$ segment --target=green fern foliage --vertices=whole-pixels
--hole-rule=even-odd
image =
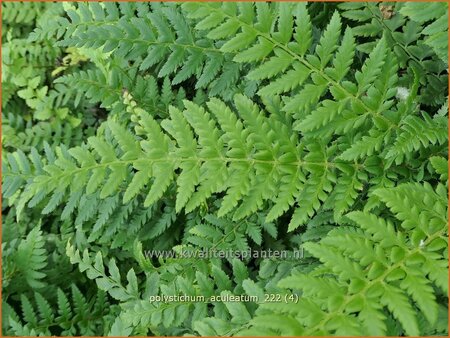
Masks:
[[[237,95],[234,102],[242,118],[238,119],[235,113],[220,100],[214,99],[207,103],[208,110],[189,101],[184,101],[185,111],[170,107],[169,112],[170,118],[162,121],[161,126],[146,112],[139,108],[131,109],[132,119],[136,124],[135,133],[144,138],[139,143],[135,136],[113,121],[108,122],[107,128],[117,147],[112,147],[104,137],[96,136],[88,139],[89,148],[77,147],[68,150],[53,162],[43,167],[43,174],[38,176],[27,186],[18,202],[18,212],[31,203],[33,196],[51,196],[43,211],[44,215],[50,212],[63,202],[66,193],[90,196],[101,186],[99,199],[107,198],[123,189],[122,203],[127,203],[141,193],[145,193],[143,204],[144,208],[151,206],[160,199],[175,180],[177,185],[176,211],[190,212],[202,205],[215,193],[226,191],[217,216],[222,216],[232,211],[235,221],[249,216],[269,201],[273,203],[266,220],[272,221],[280,216],[297,200],[299,205],[295,212],[290,226],[291,230],[304,223],[326,198],[325,192],[332,192],[337,170],[328,170],[327,165],[332,152],[318,143],[309,144],[303,151],[295,136],[276,139],[276,135],[288,135],[291,125],[267,117],[245,96]],[[353,164],[339,163],[335,165],[342,170],[342,180],[349,173],[354,176],[348,179],[352,185],[351,192],[346,192],[339,184],[336,193],[341,204],[338,213],[345,211],[354,201],[356,189],[362,189],[358,179],[364,177]],[[182,170],[178,176],[173,173],[178,169]],[[136,170],[130,175],[131,168]]]
[[[201,35],[195,35],[177,6],[165,6],[156,3],[152,4],[117,4],[113,3],[103,6],[96,4],[80,4],[67,6],[67,12],[70,18],[70,22],[61,22],[65,31],[59,45],[64,46],[102,48],[104,53],[109,53],[124,60],[132,60],[139,70],[144,71],[152,67],[156,67],[156,73],[158,77],[174,76],[171,81],[174,86],[194,76],[198,78],[195,88],[205,88],[209,86],[212,92],[218,94],[235,84],[239,76],[240,68],[237,64],[226,64],[231,56],[223,53]],[[134,10],[139,13],[137,17],[133,16]],[[100,25],[94,23],[100,21]]]
[[[448,4],[439,2],[110,2],[4,2],[2,6],[2,332],[6,336],[448,336]]]
[[[297,304],[270,304],[262,306],[260,310],[261,316],[257,316],[252,320],[256,331],[251,328],[246,334],[257,333],[258,328],[267,328],[276,333],[286,334],[288,329],[263,320],[273,312],[275,316],[285,316],[299,327],[299,333],[306,335],[329,334],[382,336],[388,333],[388,322],[391,317],[400,323],[403,334],[416,336],[421,335],[419,315],[424,317],[433,326],[442,317],[438,314],[443,311],[437,300],[448,293],[448,262],[446,256],[448,248],[447,210],[448,206],[447,189],[442,185],[438,185],[435,191],[429,184],[407,183],[394,188],[380,189],[374,192],[389,208],[395,219],[385,219],[372,213],[357,211],[346,214],[346,219],[351,223],[332,231],[318,243],[307,243],[304,247],[324,264],[308,275],[297,271],[279,283],[281,287],[300,291],[301,295]]]
[[[101,330],[103,324],[101,320],[102,316],[107,316],[109,311],[108,307],[109,303],[106,301],[105,294],[100,291],[93,297],[94,305],[88,304],[90,300],[86,299],[76,286],[72,284],[69,296],[58,288],[56,292],[56,303],[50,304],[41,294],[36,292],[32,301],[23,294],[20,299],[21,314],[10,312],[5,326],[8,327],[9,333],[15,336],[32,336],[43,335],[48,336],[56,333],[62,336],[75,335],[81,332],[90,333],[98,332],[99,327]],[[10,308],[8,305],[7,309],[8,313]]]
[[[420,80],[423,85],[421,89],[422,94],[419,98],[424,105],[438,105],[444,103],[446,96],[444,92],[440,95],[434,94],[438,88],[445,86],[448,81],[448,75],[446,71],[448,63],[447,47],[449,43],[442,37],[447,36],[448,25],[447,18],[448,5],[444,3],[435,3],[431,6],[426,6],[422,3],[404,3],[400,2],[392,3],[361,2],[357,3],[343,3],[338,5],[342,16],[350,21],[355,35],[361,39],[358,49],[364,53],[369,53],[376,42],[366,37],[380,37],[384,35],[399,63],[403,67],[408,66],[405,73],[400,80],[403,86],[412,81],[415,72],[419,72]]]
[[[446,24],[448,15],[448,7],[443,3],[437,3],[432,5],[431,7],[427,6],[426,8],[421,4],[409,3],[401,9],[401,13],[415,22],[422,24],[428,23],[434,20],[435,21],[423,27],[421,34],[426,37],[424,43],[433,49],[438,57],[448,65],[448,39],[444,38],[448,35],[448,25]]]
[[[10,255],[8,259],[5,263],[5,270],[4,283],[7,285],[15,280],[21,280],[28,285],[28,287],[39,289],[45,286],[45,283],[41,281],[46,275],[40,271],[47,265],[46,256],[46,251],[44,247],[45,242],[39,227],[34,227],[33,230],[28,233],[27,237],[19,242],[16,248],[10,247],[8,251],[10,251]],[[14,283],[14,288],[19,287],[18,283]],[[13,262],[17,262],[17,264],[10,268]]]

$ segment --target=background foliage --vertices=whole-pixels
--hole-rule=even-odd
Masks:
[[[377,335],[448,335],[448,104],[447,3],[164,3],[128,2],[80,3],[2,2],[2,293],[3,335],[126,335]],[[145,250],[286,250],[291,252],[305,248],[303,259],[199,259],[147,258]],[[257,296],[260,302],[150,302],[150,296],[240,295]],[[280,294],[291,302],[264,302],[265,294]]]

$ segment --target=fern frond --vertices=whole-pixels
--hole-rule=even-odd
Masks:
[[[64,293],[61,289],[57,289],[57,303],[51,303],[40,293],[35,292],[33,299],[22,294],[20,298],[20,303],[22,310],[22,316],[11,316],[8,324],[4,326],[8,333],[19,334],[26,336],[46,335],[47,336],[58,333],[62,335],[75,335],[84,332],[92,334],[94,326],[103,326],[98,317],[104,314],[104,310],[109,303],[103,304],[98,308],[94,308],[101,300],[99,296],[89,301],[83,296],[77,287],[72,284],[71,295]]]
[[[438,157],[436,156],[431,158],[430,157],[430,161],[434,169],[435,169],[437,173],[441,175],[441,180],[447,181],[448,179],[448,160],[442,157]]]
[[[226,191],[219,215],[234,209],[234,219],[239,220],[262,208],[265,201],[273,200],[280,209],[269,216],[268,221],[279,215],[297,200],[300,208],[294,216],[291,230],[304,223],[326,198],[325,192],[332,192],[336,171],[327,164],[332,155],[321,145],[309,145],[306,151],[300,150],[293,137],[289,137],[290,126],[266,117],[248,98],[239,95],[234,99],[241,118],[237,118],[228,108],[222,111],[224,104],[214,99],[207,105],[218,119],[214,120],[208,111],[192,102],[184,101],[185,108],[183,112],[173,107],[169,108],[170,119],[164,120],[162,126],[168,133],[163,131],[151,116],[142,110],[136,109],[133,113],[137,122],[136,133],[146,138],[139,142],[134,135],[113,121],[107,122],[108,129],[117,147],[107,143],[107,139],[100,136],[88,138],[89,146],[72,148],[52,163],[43,167],[44,174],[36,177],[23,193],[19,203],[19,211],[36,195],[50,197],[45,213],[59,206],[68,190],[75,194],[80,190],[84,191],[82,199],[84,216],[78,215],[81,222],[90,218],[95,211],[93,199],[105,199],[121,189],[125,191],[123,198],[125,204],[139,194],[148,191],[143,207],[150,206],[160,199],[172,183],[178,183],[176,210],[180,211],[183,206],[188,212],[202,205],[215,193]],[[236,172],[248,175],[236,181],[227,179]],[[103,183],[100,195],[92,194]],[[178,168],[182,169],[179,176],[171,174]],[[292,190],[292,180],[297,180],[296,188]],[[130,176],[131,166],[137,171]],[[277,139],[275,135],[287,135]],[[194,131],[198,141],[194,137]]]
[[[421,118],[414,116],[408,116],[403,121],[399,135],[387,154],[386,157],[394,159],[397,163],[401,163],[404,156],[420,149],[428,147],[431,145],[443,145],[447,141],[448,135],[447,131],[448,127],[448,121],[446,117],[438,116],[431,118],[428,114],[423,113]]]
[[[18,271],[19,274],[23,276],[28,284],[33,288],[41,288],[45,286],[45,283],[40,280],[46,276],[41,270],[46,267],[47,263],[46,252],[44,245],[45,241],[42,235],[42,231],[39,227],[35,227],[30,231],[25,240],[23,240],[19,243],[17,251],[15,254],[15,260]]]
[[[177,6],[162,4],[146,4],[139,7],[139,17],[133,17],[129,14],[139,5],[131,5],[126,11],[116,3],[112,3],[105,6],[99,6],[91,4],[79,4],[67,10],[71,22],[65,25],[64,37],[59,44],[63,46],[70,46],[96,48],[102,48],[103,52],[127,60],[134,60],[140,71],[144,71],[152,67],[157,67],[157,75],[162,78],[173,74],[172,81],[173,85],[183,82],[192,76],[196,76],[199,80],[196,85],[197,89],[208,87],[217,94],[234,85],[238,78],[240,70],[238,66],[229,63],[230,55],[225,54],[218,49],[201,35],[196,34]],[[95,22],[100,19],[100,24]]]
[[[420,103],[427,105],[438,105],[443,103],[446,99],[445,95],[440,95],[434,90],[441,86],[447,86],[447,76],[445,72],[447,61],[446,48],[447,42],[443,40],[448,28],[447,17],[447,4],[435,4],[425,10],[423,4],[405,3],[386,4],[382,3],[368,3],[353,4],[343,3],[338,5],[342,16],[352,21],[351,25],[355,36],[362,38],[356,49],[368,54],[373,48],[377,37],[386,36],[386,40],[395,55],[400,68],[405,69],[406,73],[402,75],[404,84],[412,81],[415,77],[414,71],[418,69],[425,84],[421,90]],[[428,57],[432,57],[438,64],[442,60],[442,67],[429,68],[422,61]],[[371,37],[370,42],[366,42],[362,39]],[[432,20],[433,24],[426,24]]]
[[[162,85],[159,85],[156,79],[152,76],[142,76],[138,74],[135,68],[126,73],[120,68],[112,66],[110,74],[106,77],[103,71],[99,69],[83,71],[60,77],[54,81],[58,83],[63,83],[69,87],[76,88],[77,94],[75,98],[75,106],[79,105],[84,95],[88,99],[89,103],[100,103],[100,107],[111,110],[111,113],[123,115],[123,112],[128,109],[129,101],[132,100],[142,108],[151,113],[155,116],[166,117],[167,111],[169,105],[181,106],[186,94],[182,87],[179,91],[172,90],[169,78],[164,78]],[[202,95],[199,91],[197,95]],[[196,102],[203,103],[201,100]]]
[[[358,211],[351,212],[345,216],[359,227],[341,227],[332,231],[318,243],[307,243],[304,247],[325,265],[308,274],[296,273],[280,282],[280,287],[301,290],[302,294],[299,304],[277,304],[263,305],[260,310],[261,318],[270,313],[294,315],[296,319],[305,329],[304,334],[345,334],[382,335],[387,333],[387,316],[379,301],[400,324],[407,335],[420,335],[416,306],[432,325],[438,318],[437,287],[447,293],[447,272],[448,262],[445,255],[434,255],[447,247],[447,192],[443,185],[438,185],[435,189],[429,185],[411,184],[404,184],[397,187],[376,190],[375,192],[387,205],[396,216],[399,226],[376,215]],[[257,316],[251,322],[256,327],[265,327]],[[312,304],[315,308],[313,320],[310,312],[303,311],[303,307],[310,308]],[[277,326],[267,324],[268,328],[278,331]],[[437,268],[430,274],[431,265]]]
[[[47,6],[46,4],[30,3],[24,3],[2,3],[2,21],[11,24],[19,24],[30,25],[37,19]]]
[[[445,39],[448,29],[448,4],[442,3],[438,3],[425,7],[415,3],[409,3],[401,8],[400,12],[414,21],[423,24],[432,20],[435,19],[435,21],[423,28],[421,34],[428,36],[424,41],[428,46],[432,47],[435,52],[444,63],[448,64],[448,40]]]

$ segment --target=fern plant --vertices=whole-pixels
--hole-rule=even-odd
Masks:
[[[448,335],[448,298],[448,106],[447,3],[415,3],[201,2],[171,3],[139,2],[69,2],[61,3],[2,3],[2,229],[2,333],[9,336],[42,335],[183,336],[281,335],[392,336]],[[266,255],[275,251],[285,256]]]

